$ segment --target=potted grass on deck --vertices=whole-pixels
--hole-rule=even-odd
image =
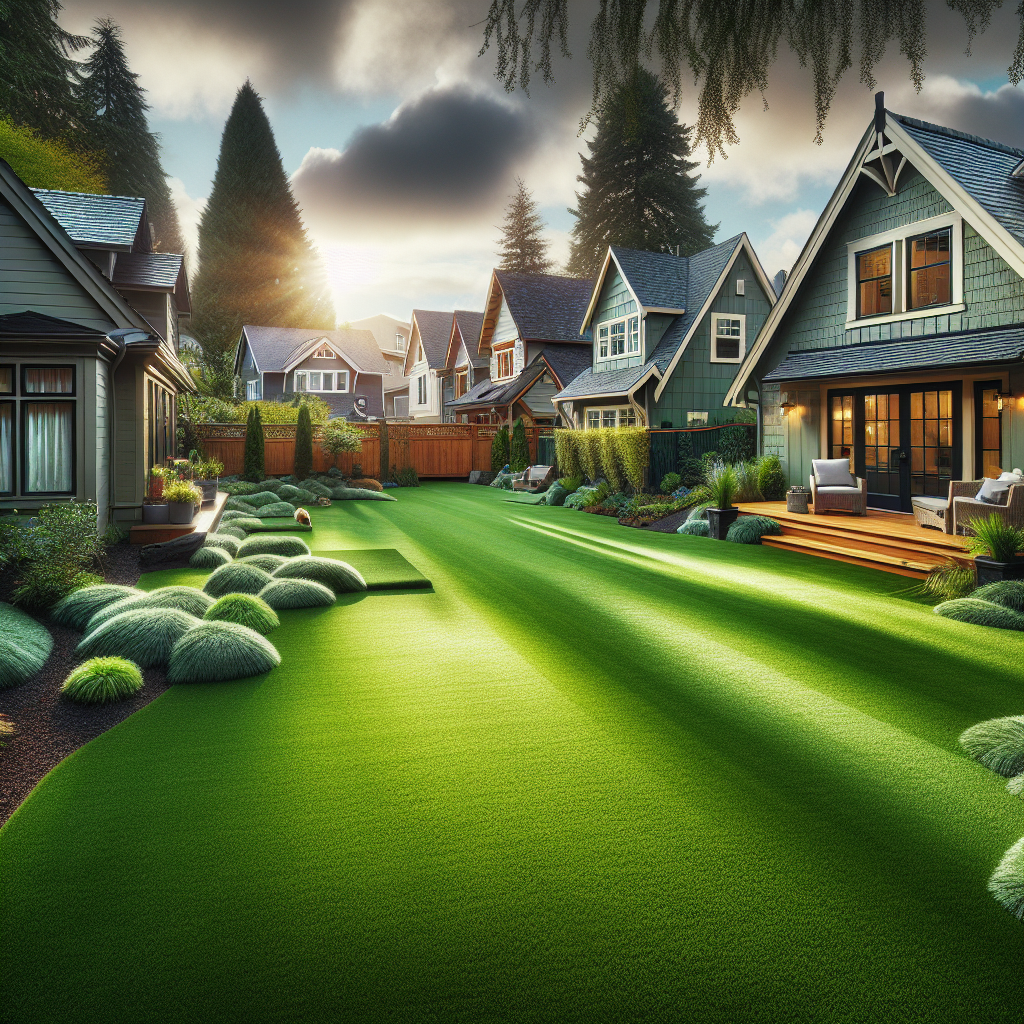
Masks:
[[[706,511],[709,528],[708,536],[714,539],[724,540],[730,527],[739,515],[739,510],[732,504],[738,488],[738,479],[735,467],[717,461],[710,468],[706,477],[706,483],[712,504]]]
[[[993,582],[1024,579],[1024,557],[1020,556],[1024,548],[1024,529],[1014,526],[1001,515],[994,513],[986,518],[976,520],[970,525],[974,535],[968,541],[970,551],[974,556],[976,578],[978,586]]]

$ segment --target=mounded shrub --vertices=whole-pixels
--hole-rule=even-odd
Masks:
[[[967,754],[987,768],[1000,775],[1010,778],[1024,773],[1024,716],[1010,716],[983,721],[969,728],[960,735],[959,742]]]
[[[240,527],[235,525],[240,520],[235,520],[226,525],[222,525],[216,530],[216,535],[221,536],[228,536],[236,539],[240,541],[244,540],[247,535],[247,531]]]
[[[233,481],[228,483],[221,483],[220,489],[232,496],[237,496],[241,497],[257,493],[263,485],[247,481]]]
[[[111,619],[133,608],[144,606],[146,594],[140,590],[134,592],[117,601],[98,609],[90,618],[86,624],[83,631],[87,634],[92,632]]]
[[[221,621],[203,621],[181,637],[171,652],[167,679],[171,683],[215,682],[249,677],[265,673],[280,664],[280,656],[271,643],[254,630],[233,622]]]
[[[214,570],[208,578],[203,588],[204,592],[217,599],[229,593],[240,593],[257,594],[271,579],[271,574],[251,564],[235,561]]]
[[[317,501],[317,495],[303,489],[299,489],[298,493],[286,499],[293,507],[297,507],[301,505],[315,505]]]
[[[263,526],[262,522],[255,514],[239,519],[232,520],[229,526],[232,531],[241,532],[246,535],[253,530]]]
[[[83,657],[102,656],[116,656],[129,659],[144,668],[167,665],[173,648],[185,633],[197,625],[198,619],[177,609],[148,607],[143,604],[129,609],[101,624],[86,635],[77,647],[77,653]]]
[[[760,544],[762,536],[771,535],[778,535],[782,533],[781,525],[776,521],[768,517],[752,515],[740,517],[730,526],[726,537],[727,541],[744,544]]]
[[[95,612],[108,605],[132,595],[141,595],[142,592],[133,587],[111,584],[100,584],[74,591],[61,601],[51,612],[51,618],[60,625],[81,631],[85,628],[89,620]]]
[[[530,451],[524,422],[520,416],[513,424],[510,445],[509,466],[513,473],[522,472],[530,465]]]
[[[225,503],[224,507],[225,511],[240,511],[252,516],[255,512],[257,507],[240,498],[230,497]]]
[[[688,519],[677,528],[677,534],[707,537],[709,536],[709,522],[705,519]]]
[[[27,614],[9,604],[0,603],[0,688],[10,687],[27,681],[39,672],[48,658],[52,649],[52,637],[45,627]]]
[[[278,500],[277,494],[273,491],[264,489],[245,497],[246,502],[255,508],[268,503]]]
[[[72,671],[63,682],[60,692],[63,696],[81,703],[103,704],[132,696],[143,688],[143,679],[139,667],[131,661],[120,657],[97,657],[87,661]]]
[[[208,621],[225,621],[239,624],[254,630],[262,635],[266,635],[279,626],[280,621],[276,613],[267,603],[257,596],[249,594],[233,593],[224,596],[212,603],[202,617]]]
[[[1000,904],[1020,920],[1024,920],[1024,838],[1021,838],[1007,851],[988,882],[988,890]]]
[[[274,579],[257,595],[276,611],[289,610],[314,607],[324,607],[332,605],[335,600],[335,594],[329,587],[311,580],[301,579]]]
[[[273,572],[274,579],[302,579],[315,581],[329,587],[335,594],[366,591],[366,582],[359,572],[343,561],[314,555],[307,555],[290,559]]]
[[[557,481],[549,487],[543,496],[543,503],[552,506],[561,506],[570,493],[570,492]]]
[[[280,566],[289,560],[286,556],[268,553],[264,554],[250,555],[238,559],[240,563],[253,565],[271,574]]]
[[[1024,581],[1016,580],[1005,580],[987,584],[975,590],[971,596],[976,598],[994,603],[1024,614]]]
[[[144,595],[143,600],[145,606],[156,608],[175,608],[197,617],[202,617],[205,612],[214,602],[214,598],[198,589],[190,586],[175,585],[156,589]]]
[[[188,563],[191,568],[204,569],[215,569],[232,561],[232,556],[226,549],[204,545],[193,554]]]
[[[766,455],[758,461],[758,487],[765,501],[775,501],[784,499],[787,491],[787,481],[779,457],[775,455]]]
[[[260,486],[265,491],[273,492],[275,495],[279,493],[280,489],[284,484],[281,480],[274,478],[270,478],[263,480]]]
[[[956,621],[997,628],[1016,630],[1024,630],[1024,614],[998,604],[972,597],[947,601],[936,606],[933,611],[939,615]]]
[[[207,535],[203,547],[213,547],[220,548],[224,550],[233,557],[236,553],[241,542],[238,538],[228,534],[218,533]]]
[[[294,506],[288,502],[280,501],[274,501],[259,508],[256,513],[257,518],[271,517],[292,516],[295,510]]]
[[[293,484],[287,483],[278,488],[277,495],[277,499],[282,499],[289,500],[296,495],[300,493],[301,489]]]
[[[300,490],[304,490],[317,496],[329,497],[331,488],[323,483],[313,478],[303,480],[298,486]]]
[[[251,513],[237,510],[228,510],[223,512],[220,520],[220,524],[227,524],[238,519],[251,518]]]
[[[303,540],[296,537],[267,534],[258,534],[248,537],[241,545],[237,554],[241,557],[249,555],[269,553],[283,555],[287,557],[310,554],[310,550]]]
[[[349,484],[352,488],[379,492],[383,491],[383,485],[375,479],[366,477],[361,477],[350,480]]]
[[[343,487],[331,489],[330,496],[332,500],[374,500],[393,501],[398,500],[393,496],[382,492],[380,493],[367,489]]]

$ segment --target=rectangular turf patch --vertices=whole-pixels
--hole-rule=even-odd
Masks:
[[[431,581],[424,576],[400,553],[395,549],[364,549],[354,550],[318,551],[313,553],[326,557],[338,559],[351,565],[365,578],[368,591],[392,589],[426,589],[432,587]]]
[[[290,517],[282,518],[269,518],[261,520],[261,525],[246,528],[249,533],[263,533],[284,532],[299,533],[312,531],[312,526],[301,524]]]

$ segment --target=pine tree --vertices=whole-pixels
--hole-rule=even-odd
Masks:
[[[521,472],[528,467],[530,460],[530,451],[525,429],[525,425],[521,417],[514,422],[511,438],[511,444],[509,464],[512,472]]]
[[[496,432],[492,441],[491,462],[492,471],[496,473],[501,471],[509,462],[509,433],[507,425],[502,424]]]
[[[240,89],[224,129],[214,184],[199,228],[199,267],[193,288],[195,334],[206,352],[234,350],[243,324],[332,329],[335,320],[321,261],[308,241],[270,126],[258,94],[248,80]]]
[[[294,469],[295,478],[299,481],[305,481],[310,475],[313,468],[313,444],[311,419],[308,405],[304,402],[299,409],[296,431]]]
[[[698,164],[688,159],[690,129],[680,124],[668,101],[668,90],[653,74],[641,68],[610,94],[598,113],[596,136],[588,144],[590,157],[581,157],[584,172],[576,179],[585,187],[577,196],[577,209],[569,211],[577,217],[567,272],[588,279],[597,275],[609,245],[651,251],[668,251],[687,256],[711,246],[717,226],[707,224],[701,202],[707,190],[696,186],[698,178],[690,173]]]
[[[88,38],[66,32],[56,21],[62,6],[57,0],[0,0],[0,116],[5,115],[16,124],[32,128],[44,138],[62,137],[70,143],[83,124],[83,106],[76,94],[75,85],[77,65],[70,55],[89,44]]]
[[[550,273],[552,262],[548,257],[548,242],[542,236],[543,221],[538,212],[537,205],[522,179],[516,177],[517,190],[508,205],[502,230],[504,234],[499,242],[500,270],[519,273],[540,274]]]
[[[245,480],[252,482],[261,482],[265,476],[265,464],[264,435],[260,413],[258,406],[251,406],[248,414],[245,437],[243,463],[243,476]]]
[[[108,18],[97,21],[93,29],[94,51],[82,66],[80,96],[90,113],[87,135],[90,146],[99,153],[111,194],[145,197],[154,236],[154,247],[157,251],[183,253],[185,245],[165,174],[161,165],[159,139],[149,129],[146,113],[149,108],[135,74],[129,68],[118,26]]]

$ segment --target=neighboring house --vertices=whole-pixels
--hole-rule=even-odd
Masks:
[[[484,317],[482,312],[456,310],[453,315],[443,374],[442,395],[445,410],[443,419],[447,422],[454,422],[456,417],[449,407],[452,401],[462,397],[474,386],[489,378],[489,358],[478,354],[477,350]]]
[[[412,329],[411,324],[386,314],[378,314],[349,324],[351,328],[370,331],[374,336],[385,362],[388,373],[384,380],[385,415],[389,418],[407,418],[409,414],[409,380],[404,374],[404,366]]]
[[[441,423],[443,416],[442,391],[446,355],[451,332],[454,313],[416,309],[412,315],[410,341],[404,365],[404,374],[409,380],[409,416],[413,421]]]
[[[527,424],[555,424],[559,413],[552,401],[557,392],[569,384],[590,362],[590,333],[579,329],[591,292],[593,282],[555,275],[521,274],[494,270],[489,285],[476,353],[488,362],[488,379],[477,383],[465,395],[446,403],[452,415],[467,422],[509,422],[521,415]]]
[[[181,256],[153,253],[144,199],[28,189],[5,162],[0,159],[0,507],[31,509],[61,498],[97,502],[101,531],[112,518],[127,525],[140,521],[150,468],[175,454],[176,398],[179,391],[192,389],[191,378],[177,357],[178,320],[190,312],[188,289]]]
[[[878,94],[876,114],[795,265],[763,331],[741,365],[727,400],[736,405],[760,404],[763,450],[782,457],[790,482],[807,485],[813,457],[849,457],[856,474],[866,478],[871,506],[909,511],[912,495],[948,495],[950,480],[981,478],[1024,462],[1024,151],[889,112]]]
[[[689,257],[610,247],[582,319],[582,330],[593,334],[591,365],[554,398],[565,419],[580,429],[613,426],[684,427],[731,421],[736,415],[722,413],[723,402],[747,348],[757,336],[777,296],[745,233]]]
[[[235,355],[235,373],[243,380],[246,400],[292,401],[297,394],[314,394],[325,401],[331,409],[331,417],[344,417],[353,421],[381,418],[384,414],[384,380],[387,375],[386,364],[370,331],[345,329],[333,330],[270,327],[247,325],[242,328]]]

